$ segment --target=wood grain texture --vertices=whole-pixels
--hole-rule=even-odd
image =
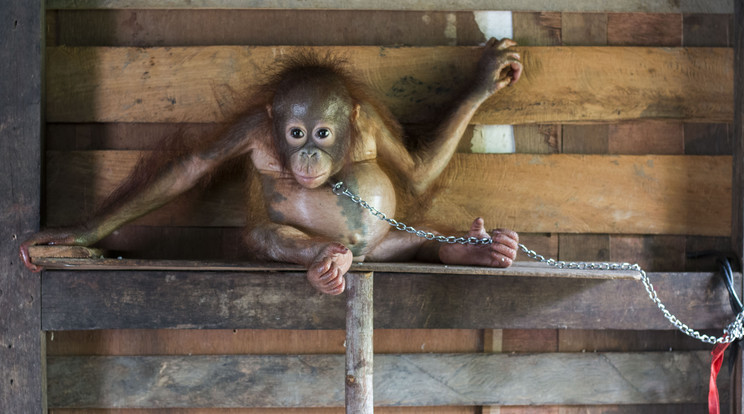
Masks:
[[[3,18],[0,24],[0,130],[0,241],[0,342],[0,413],[43,413],[46,408],[44,381],[44,353],[40,328],[41,296],[39,275],[29,272],[18,257],[18,248],[23,240],[38,230],[40,205],[42,110],[42,40],[40,34],[43,27],[43,1],[20,2],[9,0],[0,0]]]
[[[555,12],[535,12],[531,13],[519,12],[515,12],[512,16],[514,36],[513,37],[516,42],[524,46],[557,46],[561,45],[561,13]]]
[[[707,399],[707,388],[702,380],[708,369],[708,352],[677,353],[540,354],[536,355],[472,354],[420,354],[376,356],[375,404],[383,406],[462,405],[498,404],[568,404],[700,403]],[[108,357],[54,357],[49,360],[50,407],[132,407],[301,407],[340,406],[343,401],[343,355],[303,355],[296,356]],[[571,372],[573,380],[566,378],[565,372]]]
[[[514,126],[515,152],[525,154],[525,153],[534,154],[550,154],[560,152],[562,141],[561,133],[562,129],[560,125],[550,124],[542,124],[538,125],[520,125]]]
[[[306,281],[304,273],[281,272],[247,273],[235,272],[101,271],[47,271],[42,280],[44,307],[41,326],[45,330],[199,328],[218,329],[343,329],[345,317],[344,298],[319,295]],[[375,327],[385,329],[540,329],[561,328],[584,329],[673,329],[647,295],[639,281],[508,277],[460,275],[386,273],[375,273]],[[650,277],[662,300],[682,321],[697,329],[719,329],[729,323],[732,317],[725,289],[715,273],[651,273]]]
[[[42,256],[32,258],[32,262],[51,270],[154,270],[177,271],[228,271],[255,272],[304,271],[303,267],[295,264],[268,262],[247,262],[156,260],[148,260],[115,258],[102,258],[88,259],[84,258],[54,257],[58,250],[55,246],[38,246],[33,249]],[[413,273],[426,274],[537,277],[556,277],[574,279],[612,280],[617,279],[640,280],[638,273],[631,270],[602,271],[598,270],[583,270],[569,267],[555,268],[544,263],[529,261],[518,261],[508,268],[502,268],[436,264],[428,263],[364,262],[352,263],[350,271],[361,272]],[[80,254],[89,256],[96,255],[96,249],[76,247]]]
[[[286,329],[246,330],[229,329],[219,330],[131,330],[54,331],[47,336],[47,355],[63,356],[86,355],[134,356],[139,355],[222,355],[261,354],[266,355],[299,354],[344,354],[345,331],[341,330],[290,330]],[[463,329],[376,329],[373,336],[375,353],[469,353],[478,352],[482,347],[482,336],[480,331]]]
[[[515,87],[504,90],[481,106],[473,119],[475,124],[506,124],[611,121],[638,119],[679,119],[689,122],[729,122],[732,118],[732,52],[724,48],[668,49],[657,48],[555,47],[520,48],[527,75]],[[261,77],[262,70],[277,56],[295,50],[289,47],[262,47],[214,46],[183,48],[48,48],[47,99],[47,118],[53,122],[213,122],[223,120],[240,111],[247,93]],[[358,47],[325,48],[347,56],[362,80],[368,83],[401,120],[414,123],[432,116],[457,94],[468,81],[479,53],[478,48],[465,47],[401,48]],[[716,78],[715,84],[704,80]]]
[[[734,30],[734,62],[735,68],[734,101],[733,148],[733,174],[732,182],[735,187],[732,196],[732,248],[740,263],[744,260],[744,110],[744,4],[741,0],[735,3],[734,19],[735,23]],[[734,357],[736,362],[731,387],[731,412],[739,414],[744,412],[744,354],[740,348]],[[740,295],[744,293],[742,289],[738,289]]]
[[[561,13],[561,36],[562,44],[566,46],[602,46],[607,45],[607,14],[603,13],[569,13]]]
[[[51,409],[49,414],[344,414],[346,410],[342,407],[332,407],[314,408],[306,407],[304,408],[238,408],[234,409],[226,408],[174,408],[140,409]],[[466,407],[375,407],[375,414],[483,414],[475,407],[470,406]],[[630,413],[639,414],[660,414],[660,412],[630,411],[624,411],[618,414]]]
[[[733,45],[734,23],[733,16],[729,14],[718,15],[712,14],[687,14],[683,16],[683,45],[689,47],[730,47]]]
[[[51,13],[56,17],[55,36],[57,41],[48,45],[87,46],[128,46],[141,47],[164,46],[250,45],[254,46],[295,45],[311,46],[412,45],[418,46],[475,45],[482,44],[486,39],[477,26],[472,12],[431,11],[341,10],[219,9],[163,10],[145,9],[109,10],[68,10]],[[189,30],[196,27],[200,30]]]
[[[610,261],[632,261],[647,269],[654,271],[678,271],[687,270],[686,265],[687,260],[686,253],[693,252],[686,249],[686,236],[633,236],[611,235],[609,242]],[[709,266],[708,270],[718,270],[718,266]]]
[[[684,124],[680,122],[668,121],[645,121],[608,125],[608,153],[613,154],[636,155],[649,154],[672,155],[680,155],[685,154],[684,125],[700,125],[698,124]]]
[[[350,272],[346,277],[346,337],[345,374],[344,378],[345,388],[345,409],[348,414],[374,414],[374,392],[373,381],[374,377],[373,320],[374,315],[373,302],[373,272],[366,273]]]
[[[558,330],[558,352],[670,352],[675,351],[710,350],[711,346],[685,335],[679,331],[648,331],[626,330],[597,330],[593,331],[581,330]],[[712,331],[705,331],[710,334],[717,334]]]
[[[661,0],[623,0],[619,1],[565,0],[556,0],[547,2],[543,0],[461,0],[455,3],[445,0],[410,1],[404,2],[392,0],[379,0],[372,3],[362,0],[248,0],[123,0],[47,0],[47,9],[60,9],[133,8],[137,9],[148,8],[162,9],[185,8],[276,8],[299,9],[406,10],[473,10],[570,11],[593,12],[638,12],[671,13],[685,12],[690,13],[730,13],[734,10],[732,0],[715,0],[711,1],[691,0],[683,0],[672,2]]]
[[[733,124],[707,124],[684,124],[684,143],[685,153],[691,155],[728,155],[733,153]]]
[[[634,234],[677,234],[727,236],[730,231],[730,188],[731,162],[729,157],[637,156],[494,154],[456,154],[446,172],[442,187],[434,197],[431,208],[423,219],[430,223],[442,223],[447,216],[447,223],[457,229],[468,229],[474,217],[483,216],[489,226],[511,228],[520,232],[576,232]],[[127,176],[142,154],[134,151],[89,151],[85,152],[48,152],[47,157],[47,226],[72,225],[89,213]],[[138,220],[136,224],[180,226],[241,226],[245,224],[243,186],[239,179],[211,186],[207,191],[192,190],[166,206]]]
[[[487,156],[473,154],[466,157],[455,157],[449,167],[452,177],[447,186],[435,195],[432,207],[427,216],[434,223],[438,217],[448,217],[462,229],[467,221],[459,222],[459,217],[477,217],[483,215],[487,223],[493,223],[520,231],[635,234],[677,234],[726,235],[729,231],[729,195],[725,194],[726,178],[730,173],[727,160],[722,159],[720,164],[707,157],[650,156],[532,155],[510,155],[488,160]],[[475,190],[462,191],[475,183],[481,187],[483,182],[492,183],[486,191],[477,208],[470,211],[469,203]],[[720,174],[720,186],[711,187],[711,182],[704,182]],[[699,210],[694,206],[704,200],[712,203]],[[684,199],[692,193],[700,190],[707,194]],[[492,200],[496,203],[490,208],[486,207],[485,200]],[[472,168],[481,163],[470,161],[480,157],[482,167]],[[693,167],[684,165],[690,162],[701,163]],[[681,181],[675,184],[672,177],[677,177]],[[475,176],[481,177],[476,182],[471,179]]]
[[[611,125],[605,124],[594,124],[592,125],[563,125],[562,130],[562,143],[561,152],[569,154],[608,154],[609,144],[608,132]]]
[[[647,46],[652,45],[657,46],[678,47],[682,45],[682,15],[678,14],[615,13],[610,13],[607,20],[607,41],[608,45],[627,46]]]

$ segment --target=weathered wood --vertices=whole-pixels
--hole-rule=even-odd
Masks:
[[[347,414],[372,414],[374,410],[373,389],[373,274],[353,272],[346,276],[346,337],[345,376],[345,408]]]
[[[637,155],[651,154],[666,155],[680,155],[685,154],[685,142],[684,125],[701,125],[699,124],[684,124],[680,122],[647,121],[608,125],[608,153],[612,154]],[[691,155],[704,155],[687,152]]]
[[[454,2],[446,0],[434,0],[406,2],[391,0],[380,0],[373,2],[361,0],[204,0],[47,0],[47,9],[118,9],[123,8],[146,9],[150,8],[161,9],[222,8],[259,8],[312,9],[389,10],[446,10],[450,11],[465,10],[558,11],[593,12],[710,13],[731,13],[733,9],[732,0],[686,0],[671,2],[663,0],[623,0],[619,1],[563,0],[546,1],[542,0],[469,0]]]
[[[558,259],[565,261],[579,261],[606,262],[610,262],[610,236],[605,234],[562,234],[558,236],[559,238],[559,252]]]
[[[435,196],[432,207],[427,213],[430,222],[437,222],[437,218],[446,217],[459,228],[466,228],[472,217],[483,216],[488,223],[529,232],[555,232],[644,234],[728,235],[730,228],[726,177],[730,172],[727,160],[704,157],[653,156],[529,155],[473,155],[454,157],[448,171],[456,173]],[[484,194],[475,207],[472,194]],[[482,183],[489,183],[489,189],[484,193]],[[720,174],[718,184],[711,183]],[[705,193],[692,196],[697,190]],[[697,164],[691,170],[689,163]]]
[[[100,258],[98,250],[81,247],[74,247],[73,252],[82,257],[56,256],[60,249],[56,246],[35,246],[32,251],[41,255],[32,257],[32,262],[48,269],[70,270],[145,270],[186,271],[236,271],[249,272],[300,271],[305,270],[302,266],[284,263],[199,261],[173,260],[150,260],[114,258]],[[423,263],[394,263],[378,262],[352,263],[351,272],[362,272],[411,273],[429,274],[537,277],[554,277],[584,279],[640,279],[636,271],[597,271],[566,268],[559,269],[541,263],[530,261],[524,262],[518,261],[508,268],[499,268]]]
[[[603,46],[607,45],[607,14],[601,13],[561,13],[561,36],[562,44],[566,46]]]
[[[521,12],[513,13],[512,19],[513,21],[513,37],[515,41],[524,46],[561,46],[561,13],[555,12],[531,12],[527,13]]]
[[[574,353],[526,355],[487,354],[432,354],[376,355],[375,404],[380,406],[465,405],[500,404],[504,405],[583,404],[696,403],[706,401],[707,389],[704,382],[709,366],[709,353],[703,352],[586,354]],[[337,380],[343,375],[343,355],[302,355],[295,356],[107,357],[52,357],[49,362],[50,402],[51,407],[112,407],[123,408],[166,407],[298,407],[337,406],[343,404],[343,394]]]
[[[689,122],[729,122],[732,118],[732,52],[725,48],[668,49],[660,48],[581,47],[526,47],[520,49],[528,75],[518,84],[487,101],[473,118],[475,124],[504,124],[611,121],[638,119],[680,119]],[[244,97],[277,55],[291,53],[293,47],[259,47],[216,46],[180,48],[84,48],[55,47],[47,49],[47,116],[51,122],[213,122],[227,119],[243,107]],[[419,121],[432,116],[458,93],[471,75],[480,50],[472,47],[392,48],[368,47],[324,47],[323,51],[344,54],[363,80],[368,83],[403,121]],[[715,78],[715,83],[700,80]]]
[[[591,125],[564,125],[562,128],[561,152],[569,154],[607,154],[609,145],[608,131],[610,126],[606,124],[595,124]]]
[[[711,14],[685,14],[683,17],[683,46],[690,47],[731,47],[734,31],[734,22],[732,14],[723,14],[719,15]]]
[[[305,407],[303,408],[259,408],[228,410],[217,408],[169,408],[147,409],[58,409],[50,410],[49,414],[236,414],[276,414],[278,410],[283,414],[344,414],[344,407],[319,407],[313,408]],[[380,407],[375,410],[375,414],[480,414],[475,407],[445,407]],[[672,405],[677,411],[657,411],[643,410],[653,406],[642,406],[634,405],[618,407],[630,407],[626,410],[622,408],[614,414],[677,414],[686,407],[697,408],[695,404],[686,404],[684,405]],[[581,412],[571,411],[565,414],[601,414],[600,411]],[[516,412],[503,414],[522,414]],[[603,406],[595,406],[598,408]]]
[[[204,330],[166,329],[152,329],[134,330],[120,330],[55,331],[47,337],[47,356],[76,356],[83,355],[116,356],[151,355],[224,355],[249,354],[272,355],[305,354],[345,354],[345,330],[337,330],[244,329]],[[482,348],[482,334],[479,330],[457,329],[377,329],[374,333],[374,350],[378,353],[466,353],[479,352]]]
[[[49,46],[63,45],[72,46],[132,46],[137,47],[170,46],[243,45],[261,46],[288,45],[319,46],[346,46],[413,45],[417,46],[478,45],[485,42],[485,37],[479,28],[472,12],[356,10],[286,10],[229,9],[157,10],[152,9],[100,10],[55,11],[56,30],[52,30],[56,43],[48,42]],[[333,30],[317,30],[320,26]],[[187,30],[191,26],[200,30]]]
[[[687,249],[686,236],[665,236],[661,235],[651,236],[627,236],[611,235],[609,242],[609,250],[610,254],[609,261],[622,261],[631,258],[645,269],[653,271],[688,271],[686,253],[700,252],[704,249]],[[718,266],[714,264],[714,259],[707,262],[708,266],[702,266],[697,268],[711,271],[718,270]]]
[[[607,22],[607,45],[624,46],[657,46],[678,47],[682,45],[682,14],[613,13],[608,15]]]
[[[605,414],[609,411],[613,414],[668,414],[691,413],[704,413],[707,408],[706,402],[696,404],[655,404],[572,406],[514,406],[494,407],[490,412],[485,408],[471,406],[453,407],[378,407],[374,410],[376,414],[557,414]],[[99,409],[52,409],[49,414],[225,414],[230,412],[223,409],[184,408],[130,409],[121,410]],[[281,408],[282,414],[343,414],[345,410],[341,407],[329,407],[325,408]],[[253,408],[245,414],[276,414],[277,408]],[[237,412],[242,414],[245,410]]]
[[[732,214],[732,247],[741,264],[744,260],[744,2],[740,0],[735,2],[734,25],[734,62],[735,68],[734,91],[734,106],[733,145]],[[732,402],[731,407],[732,413],[740,414],[744,413],[744,361],[744,351],[740,347],[735,358],[736,363],[734,379],[731,385]],[[744,288],[740,287],[738,291],[741,298],[744,293]]]
[[[744,260],[744,24],[741,20],[744,16],[744,5],[737,1],[735,19],[739,23],[734,26],[734,55],[735,68],[734,99],[735,103],[732,145],[733,149],[732,206],[732,246],[740,261]]]
[[[42,279],[43,297],[42,328],[46,330],[196,328],[221,329],[343,329],[345,318],[343,298],[326,296],[316,293],[306,280],[304,272],[235,272],[131,271],[47,271]],[[589,329],[674,329],[651,301],[640,282],[632,280],[602,280],[554,278],[536,278],[377,272],[375,276],[375,327],[386,329],[448,328],[467,329],[539,329],[562,328]],[[715,273],[651,273],[650,277],[662,300],[678,318],[696,329],[723,329],[732,319],[726,291]],[[736,283],[740,283],[741,276],[736,274]]]
[[[728,236],[730,232],[730,192],[731,162],[729,157],[635,156],[496,154],[457,154],[445,173],[445,178],[425,218],[428,223],[445,223],[457,229],[468,229],[474,217],[483,216],[488,226],[512,228],[520,232],[579,232],[629,234],[675,234]],[[72,225],[89,213],[126,177],[140,156],[140,152],[106,151],[49,152],[47,168],[47,226]],[[189,192],[166,206],[138,220],[135,224],[181,226],[241,226],[245,224],[243,185],[239,179],[211,186],[205,193]]]
[[[733,153],[732,146],[733,124],[684,124],[684,143],[685,153],[691,155],[728,155]]]
[[[685,335],[679,331],[593,330],[558,330],[558,347],[557,352],[658,352],[711,350],[711,346]]]
[[[542,124],[538,125],[520,125],[514,126],[515,153],[546,154],[550,154],[559,152],[562,144],[562,129],[560,125],[552,124]]]
[[[44,391],[44,359],[40,326],[41,302],[40,277],[26,270],[18,256],[18,248],[22,240],[37,230],[39,225],[41,144],[42,56],[43,1],[18,2],[11,0],[0,0],[3,19],[0,25],[0,126],[0,194],[0,259],[0,365],[0,413],[38,413],[47,412]]]

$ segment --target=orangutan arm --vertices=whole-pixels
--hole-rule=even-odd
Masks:
[[[20,255],[27,267],[34,271],[42,270],[31,263],[28,251],[30,246],[44,244],[89,246],[105,237],[123,225],[160,207],[194,186],[203,177],[212,171],[220,164],[231,158],[250,151],[264,114],[261,112],[244,118],[206,145],[164,162],[139,163],[135,170],[119,188],[106,206],[87,222],[72,227],[47,229],[32,236],[21,245]]]
[[[455,103],[450,111],[434,131],[432,138],[424,143],[419,150],[409,153],[398,139],[391,134],[381,133],[377,135],[377,147],[378,155],[386,160],[409,180],[415,194],[422,194],[442,172],[449,162],[456,149],[461,138],[476,111],[483,102],[499,90],[518,81],[521,76],[522,68],[519,55],[508,49],[517,44],[507,38],[499,42],[492,38],[486,45],[479,63],[474,82],[461,99]]]

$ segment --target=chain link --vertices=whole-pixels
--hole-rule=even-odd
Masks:
[[[428,240],[433,240],[441,243],[471,245],[487,245],[492,243],[491,238],[462,237],[438,235],[434,233],[416,229],[404,223],[388,217],[384,214],[353,193],[343,185],[343,182],[337,182],[333,187],[333,193],[340,197],[342,195],[347,197],[353,202],[361,206],[367,210],[373,215],[381,220],[386,222],[390,225],[398,230],[407,232]]]
[[[737,314],[735,319],[723,330],[723,336],[718,337],[700,333],[700,332],[691,328],[671,313],[661,301],[648,276],[644,270],[638,264],[622,263],[571,262],[559,261],[552,259],[548,259],[523,245],[519,244],[520,249],[530,258],[556,268],[565,269],[624,271],[634,271],[639,273],[644,287],[650,298],[656,305],[667,320],[679,330],[685,334],[702,342],[712,344],[731,343],[744,337],[744,312]]]
[[[650,298],[656,305],[668,321],[683,333],[704,343],[713,344],[730,343],[744,337],[744,311],[737,314],[735,318],[723,331],[723,336],[718,337],[704,334],[691,328],[671,313],[661,301],[646,272],[638,264],[597,262],[572,262],[560,261],[550,258],[546,258],[520,243],[519,247],[529,258],[559,269],[622,271],[634,271],[639,273],[644,287]],[[376,217],[386,222],[398,230],[414,234],[419,237],[443,243],[453,244],[457,243],[465,245],[487,245],[493,242],[491,238],[461,237],[439,235],[414,228],[387,216],[350,191],[341,181],[333,185],[333,193],[338,196],[346,196],[353,202],[363,207]]]

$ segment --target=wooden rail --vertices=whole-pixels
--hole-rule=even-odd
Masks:
[[[333,297],[313,293],[300,268],[281,264],[246,264],[36,257],[35,262],[52,268],[77,270],[47,270],[42,277],[42,323],[45,330],[116,328],[243,328],[346,329],[346,373],[341,355],[154,357],[53,357],[49,359],[49,401],[52,408],[101,407],[131,408],[238,407],[325,407],[342,405],[341,384],[346,382],[346,406],[349,413],[372,413],[372,406],[411,406],[460,405],[702,403],[708,394],[699,385],[708,368],[708,352],[520,355],[476,354],[379,355],[374,358],[376,384],[372,376],[372,270],[376,281],[374,321],[377,328],[500,328],[511,327],[593,329],[674,329],[647,296],[634,272],[597,272],[554,269],[540,263],[518,262],[508,270],[436,265],[377,263],[355,264],[348,276],[347,296]],[[719,328],[732,319],[728,297],[714,273],[657,274],[649,275],[665,303],[680,319],[698,329]],[[578,388],[571,382],[552,383],[558,372],[569,372],[586,383]],[[32,252],[38,256],[60,248],[39,246]],[[87,249],[63,249],[67,255],[84,256]],[[742,283],[742,274],[735,274],[735,283]],[[552,381],[546,391],[542,383]]]

